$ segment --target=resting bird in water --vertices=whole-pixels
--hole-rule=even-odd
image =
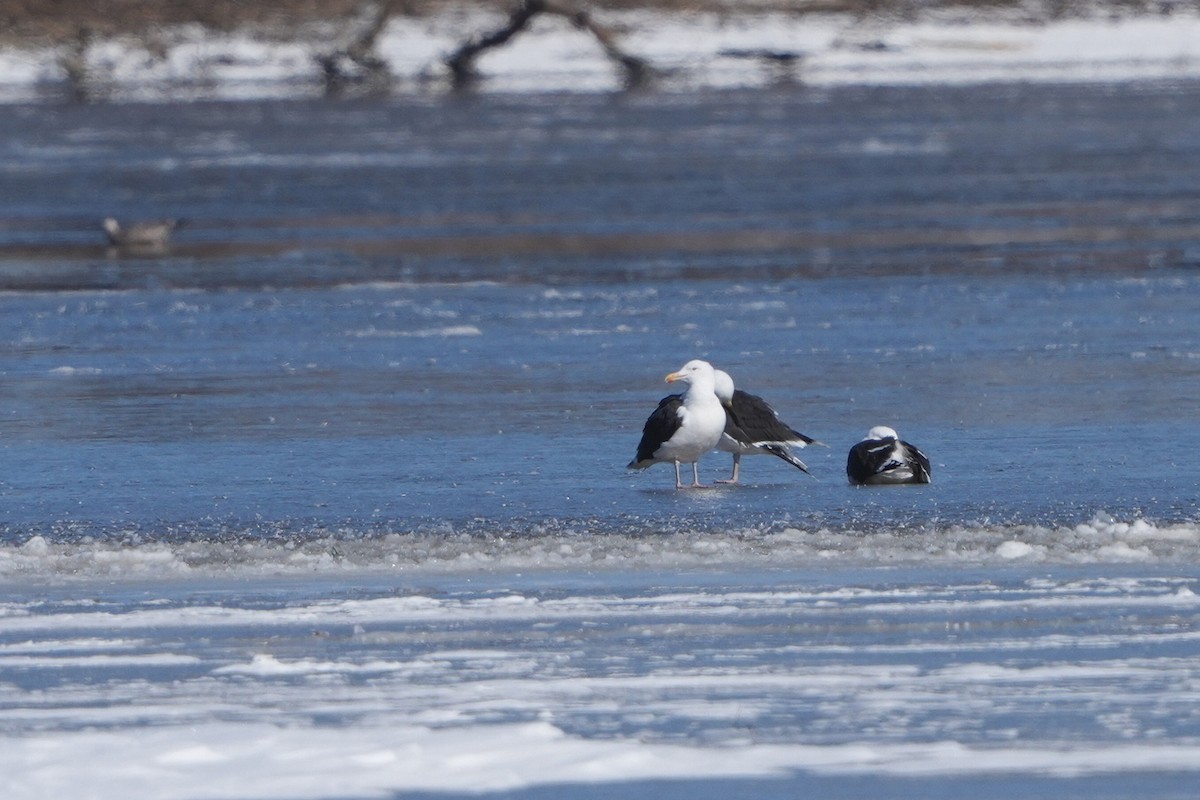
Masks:
[[[691,463],[693,467],[693,487],[701,487],[697,464],[701,456],[716,447],[725,429],[727,421],[726,411],[715,393],[715,371],[709,363],[701,360],[693,360],[665,378],[667,383],[683,382],[689,385],[683,393],[664,397],[646,421],[635,458],[628,465],[629,469],[645,469],[657,463],[674,463],[677,489],[684,488],[680,473],[680,463]]]
[[[154,249],[161,249],[166,247],[175,228],[182,224],[182,220],[174,219],[136,222],[124,227],[114,217],[107,217],[102,224],[111,245],[115,247]]]
[[[851,484],[864,485],[909,484],[926,484],[931,482],[930,462],[924,453],[914,446],[900,439],[895,429],[884,426],[877,426],[872,428],[864,439],[852,447],[849,453],[846,469]]]
[[[727,411],[728,423],[717,449],[733,454],[732,477],[717,482],[737,484],[740,476],[740,460],[743,455],[774,455],[808,474],[808,468],[792,451],[820,442],[793,429],[782,421],[776,411],[762,398],[735,388],[732,378],[722,370],[715,370],[715,392]]]

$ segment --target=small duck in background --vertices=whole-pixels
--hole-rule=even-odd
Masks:
[[[929,459],[920,449],[901,439],[894,429],[884,426],[877,426],[870,429],[865,438],[852,447],[848,456],[846,470],[850,483],[860,485],[926,484],[931,483],[931,469]]]
[[[115,217],[104,218],[102,226],[112,247],[152,250],[161,250],[166,248],[175,229],[185,222],[181,219],[171,219],[151,221],[139,221],[122,226]]]

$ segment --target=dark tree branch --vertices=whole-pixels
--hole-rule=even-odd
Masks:
[[[467,88],[478,79],[475,63],[476,58],[486,50],[504,45],[526,28],[534,17],[543,13],[564,17],[577,28],[591,34],[599,43],[608,57],[621,66],[624,72],[626,86],[632,88],[644,84],[651,74],[650,66],[646,61],[623,51],[618,45],[616,36],[607,28],[594,21],[589,12],[569,0],[523,0],[512,12],[504,26],[486,35],[472,37],[444,61],[451,72],[453,84],[456,89]]]
[[[484,51],[505,44],[518,33],[526,28],[532,18],[542,10],[540,0],[524,0],[511,14],[505,26],[487,35],[473,37],[464,43],[457,51],[447,58],[445,62],[451,72],[454,88],[464,88],[474,83],[478,77],[474,64],[476,58]]]
[[[593,20],[589,12],[570,3],[559,0],[544,0],[545,10],[549,13],[553,13],[565,16],[579,29],[588,31],[599,43],[609,58],[619,64],[624,71],[626,88],[636,88],[642,86],[651,76],[652,71],[648,62],[621,49],[613,32]]]
[[[57,62],[64,75],[70,98],[75,102],[82,103],[92,99],[94,89],[92,73],[88,65],[87,56],[93,38],[91,29],[86,26],[81,26],[76,30],[74,39],[68,42],[58,57]]]
[[[396,0],[384,0],[377,3],[365,3],[363,11],[370,16],[365,26],[345,47],[314,57],[321,69],[326,91],[330,94],[337,93],[349,85],[354,84],[379,87],[390,84],[391,76],[386,62],[375,53],[376,42],[394,11]]]

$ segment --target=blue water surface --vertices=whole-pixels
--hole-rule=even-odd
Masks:
[[[1181,434],[1193,424],[1200,351],[1194,237],[1200,91],[1190,85],[780,90],[699,94],[15,107],[0,123],[0,366],[5,472],[0,478],[0,538],[18,544],[32,535],[186,537],[351,535],[443,529],[523,533],[545,526],[597,532],[983,524],[1073,525],[1098,515],[1172,523],[1195,518],[1197,485]],[[697,356],[731,372],[741,387],[766,397],[790,424],[829,446],[805,450],[812,478],[771,459],[751,459],[739,488],[676,494],[669,467],[626,473],[644,419],[667,389],[661,376]],[[875,424],[889,424],[932,456],[935,485],[902,492],[852,491],[843,478],[845,451]],[[110,213],[128,220],[168,214],[186,219],[169,248],[156,253],[106,248],[97,221]],[[728,456],[714,454],[701,465],[706,481],[728,474]]]

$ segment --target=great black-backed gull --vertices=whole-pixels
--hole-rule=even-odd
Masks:
[[[738,483],[740,475],[740,461],[742,455],[774,455],[808,474],[808,468],[791,450],[822,443],[795,430],[781,420],[777,412],[763,398],[735,388],[732,378],[723,370],[715,370],[715,392],[727,411],[728,423],[717,449],[733,454],[732,473],[730,479],[717,481],[723,483]]]
[[[677,488],[683,488],[680,472],[680,463],[691,463],[693,467],[693,487],[701,487],[697,463],[701,456],[715,448],[720,440],[727,423],[726,411],[715,393],[715,371],[709,363],[701,360],[691,360],[678,371],[666,376],[665,380],[670,383],[681,381],[688,384],[688,388],[681,394],[665,396],[646,422],[635,458],[628,465],[628,469],[645,469],[657,463],[674,463]]]
[[[112,246],[117,247],[156,249],[165,248],[173,232],[184,221],[175,219],[135,222],[123,227],[113,216],[103,220],[102,226]]]
[[[901,440],[894,429],[884,426],[877,426],[872,428],[864,439],[852,447],[849,453],[846,469],[851,484],[864,485],[905,484],[925,484],[931,482],[930,462],[924,453],[906,441]]]

